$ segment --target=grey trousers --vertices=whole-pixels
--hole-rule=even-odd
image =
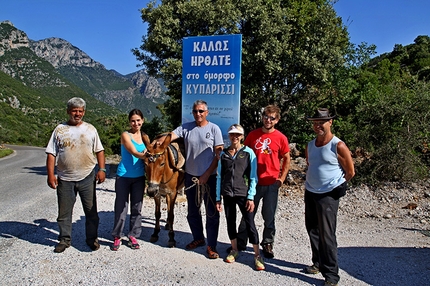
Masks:
[[[58,210],[58,215],[57,220],[59,228],[59,233],[58,240],[69,245],[71,244],[72,223],[72,215],[78,192],[80,197],[85,216],[86,240],[87,244],[92,244],[96,238],[97,240],[98,233],[99,217],[98,217],[96,196],[95,187],[96,183],[94,169],[87,177],[80,181],[66,181],[59,179],[57,188]]]
[[[127,236],[139,237],[141,234],[141,223],[142,217],[141,213],[145,184],[145,176],[135,178],[117,177],[115,183],[115,189],[116,195],[114,209],[115,213],[114,222],[114,227],[112,231],[112,237],[120,237],[125,236],[123,232],[128,211],[129,201],[130,203],[130,217],[129,224],[130,229]]]

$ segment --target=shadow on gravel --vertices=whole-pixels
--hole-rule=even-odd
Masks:
[[[48,246],[53,246],[52,250],[58,242],[58,237],[59,229],[56,221],[49,221],[45,219],[34,220],[34,224],[14,221],[6,221],[0,222],[0,237],[13,240],[15,238],[27,241],[33,244],[38,244]],[[71,246],[82,252],[91,252],[90,248],[86,245],[85,234],[85,217],[81,216],[77,221],[72,223],[72,244]],[[109,244],[100,240],[100,244]],[[101,215],[103,218],[104,214]],[[112,218],[113,220],[113,213]],[[100,233],[100,226],[99,231]]]
[[[142,230],[141,239],[145,241],[150,242],[150,238],[154,231],[155,223],[155,218],[152,216],[142,216]],[[191,232],[185,232],[175,229],[175,223],[173,227],[175,235],[176,244],[176,248],[185,249],[186,244],[192,241],[193,238]],[[168,234],[169,230],[165,229],[166,219],[161,218],[160,221],[160,230],[158,242],[153,243],[159,246],[168,248],[168,241],[169,239]],[[206,250],[206,247],[201,247],[195,250]]]
[[[16,221],[0,221],[0,237],[6,239],[0,245],[0,251],[5,247],[13,243],[13,239],[18,239],[27,241],[33,244],[37,244],[54,247],[58,242],[58,225],[56,221],[49,221],[45,219],[36,219],[34,224]],[[114,218],[114,211],[100,211],[99,216],[100,222],[98,232],[100,245],[109,246],[114,242],[111,234]],[[85,241],[85,216],[81,216],[76,221],[72,223],[72,243],[71,247],[75,248],[79,251],[86,252],[91,252]],[[142,233],[139,239],[148,242],[150,241],[150,237],[153,232],[155,221],[152,217],[146,217],[144,216],[142,220]],[[175,231],[175,238],[177,242],[177,248],[181,248],[185,249],[185,245],[193,239],[191,233],[179,231]],[[161,230],[159,236],[159,241],[154,244],[167,248],[168,236],[168,231],[164,229],[165,220],[161,220]],[[127,215],[126,222],[124,229],[126,235],[129,228],[129,215]],[[201,247],[202,255],[206,255],[205,248]],[[11,239],[10,243],[6,240]]]
[[[276,255],[274,259],[264,259],[267,273],[269,272],[286,276],[300,280],[310,284],[311,285],[319,285],[323,280],[322,276],[317,276],[305,274],[303,270],[307,265],[302,264],[294,263],[287,261],[276,259]],[[286,270],[281,268],[291,268],[300,269],[300,273],[292,272]],[[249,246],[247,250],[251,251],[250,255],[254,256],[252,250]]]
[[[96,192],[102,191],[105,192],[111,193],[115,193],[115,190],[114,189],[102,188],[101,188],[99,184],[96,184]]]
[[[305,265],[290,262],[273,258],[275,259],[265,259],[266,271],[272,273],[291,277],[308,283],[311,285],[319,285],[323,279],[320,277],[293,272],[284,269],[287,268],[303,269]],[[177,242],[176,248],[184,249],[184,255],[188,252],[194,252],[206,257],[206,246],[200,247],[193,250],[186,250],[185,248],[187,244],[193,240],[193,235],[189,232],[175,230],[175,239]],[[153,233],[155,222],[155,218],[148,216],[143,216],[142,221],[142,233],[140,239],[149,242],[151,234]],[[247,265],[252,269],[254,269],[254,256],[252,247],[248,246],[246,251],[242,251],[236,263]],[[153,244],[168,248],[167,244],[168,242],[168,232],[165,228],[166,219],[160,219],[160,227],[159,240]],[[229,243],[219,242],[217,244],[217,249],[221,259],[225,259],[227,255],[227,248],[231,246]]]
[[[407,228],[399,228],[401,229],[414,232],[418,232],[426,236],[430,237],[430,230],[417,229]]]
[[[114,211],[105,212],[107,211],[103,211],[99,213],[100,222],[99,229],[99,238],[103,239],[100,242],[101,245],[105,244],[110,246],[113,242],[113,238],[111,234],[113,226],[114,218]],[[150,242],[150,238],[154,231],[155,221],[154,217],[142,215],[142,231],[141,236],[137,238],[146,242]],[[175,239],[177,242],[177,248],[184,248],[185,250],[185,245],[193,239],[191,233],[175,230]],[[168,247],[168,230],[165,230],[165,226],[166,220],[161,218],[160,223],[160,227],[159,240],[153,244],[163,247]],[[126,236],[129,230],[129,224],[130,214],[128,214],[126,218],[124,229],[124,235]],[[108,240],[108,242],[104,241],[103,240]]]
[[[52,229],[58,229],[56,222],[50,222],[45,219],[39,219],[34,221],[34,224],[27,223],[14,221],[4,221],[0,222],[0,237],[8,239],[18,238],[19,239],[25,240],[31,243],[36,244],[51,246],[55,246],[57,239],[58,235]]]
[[[7,239],[0,246],[0,252],[4,245],[9,245],[13,243],[13,239],[21,239],[33,244],[38,244],[48,246],[52,246],[52,252],[55,246],[58,242],[58,237],[59,229],[56,221],[49,221],[45,219],[38,219],[34,220],[34,224],[15,221],[0,221],[0,237]],[[72,223],[72,243],[71,247],[83,252],[91,252],[90,248],[86,245],[85,226],[85,216],[80,216],[79,219]],[[99,212],[100,223],[99,226],[99,237],[104,225],[109,224],[109,228],[113,223],[113,212]],[[100,244],[110,245],[108,244],[110,243],[100,240]],[[109,230],[109,241],[111,238]],[[10,239],[10,244],[7,240]]]
[[[338,256],[340,265],[342,269],[355,278],[371,285],[429,285],[430,261],[430,248],[413,248],[409,247],[401,248],[395,247],[391,248],[377,247],[348,247],[344,248],[339,248]]]

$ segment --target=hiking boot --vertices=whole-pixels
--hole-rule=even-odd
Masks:
[[[320,272],[318,267],[314,264],[315,265],[308,266],[304,268],[304,272],[308,274],[318,274]]]
[[[325,280],[325,282],[324,286],[336,286],[339,284],[332,282],[331,282],[327,280]]]
[[[246,250],[246,246],[239,246],[238,244],[238,251],[244,251]],[[232,251],[232,247],[231,246],[227,248],[226,251],[228,253],[230,253]]]
[[[87,240],[87,245],[89,246],[91,250],[95,251],[99,249],[100,247],[100,243],[99,245],[98,239],[93,240],[88,242]]]
[[[208,258],[211,259],[215,259],[219,258],[219,255],[215,247],[207,246],[207,250]]]
[[[201,246],[204,246],[205,244],[205,240],[203,239],[201,240],[195,240],[190,243],[186,245],[186,249],[191,250]]]
[[[265,270],[265,267],[264,262],[261,256],[258,256],[254,258],[255,260],[255,268],[258,272],[259,271]]]
[[[274,256],[272,244],[268,243],[270,244],[264,244],[262,245],[264,257],[269,258],[273,258]]]
[[[70,247],[70,244],[69,244],[64,241],[60,241],[55,247],[54,252],[56,253],[60,253],[64,252],[66,248]]]
[[[235,262],[236,258],[237,258],[239,253],[237,252],[239,251],[231,250],[228,256],[226,257],[225,262],[230,263],[231,263]]]
[[[120,237],[115,237],[114,240],[114,242],[111,248],[112,251],[116,251],[120,248],[121,242],[121,241]]]
[[[131,236],[129,236],[129,240],[128,245],[131,249],[139,249],[140,247],[140,246],[135,237]]]

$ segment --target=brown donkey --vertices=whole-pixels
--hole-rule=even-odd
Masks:
[[[178,191],[184,187],[184,171],[181,169],[184,165],[185,161],[184,156],[184,147],[183,140],[178,140],[171,142],[171,134],[164,134],[158,135],[151,143],[147,134],[143,134],[142,137],[147,149],[146,157],[144,159],[147,184],[147,194],[155,199],[155,216],[156,220],[154,232],[151,236],[150,242],[154,242],[158,241],[158,235],[160,231],[161,203],[161,196],[166,198],[168,214],[167,221],[165,228],[169,230],[169,236],[168,247],[176,247],[173,228],[174,218],[174,207]]]

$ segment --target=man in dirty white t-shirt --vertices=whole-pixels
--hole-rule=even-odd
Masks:
[[[81,120],[85,113],[86,102],[80,98],[74,97],[68,101],[67,106],[68,121],[60,124],[54,129],[45,151],[47,155],[46,165],[48,175],[47,182],[49,187],[57,190],[58,208],[58,215],[57,220],[60,232],[58,238],[59,242],[53,251],[58,253],[62,252],[71,245],[72,217],[73,208],[78,192],[81,199],[86,221],[85,225],[86,229],[86,243],[93,250],[97,250],[100,246],[98,240],[98,229],[99,219],[97,209],[95,186],[96,180],[101,184],[105,179],[106,175],[104,150],[97,131],[94,126]],[[97,162],[99,166],[99,171],[95,174],[95,168]],[[57,178],[54,172],[57,161]]]

